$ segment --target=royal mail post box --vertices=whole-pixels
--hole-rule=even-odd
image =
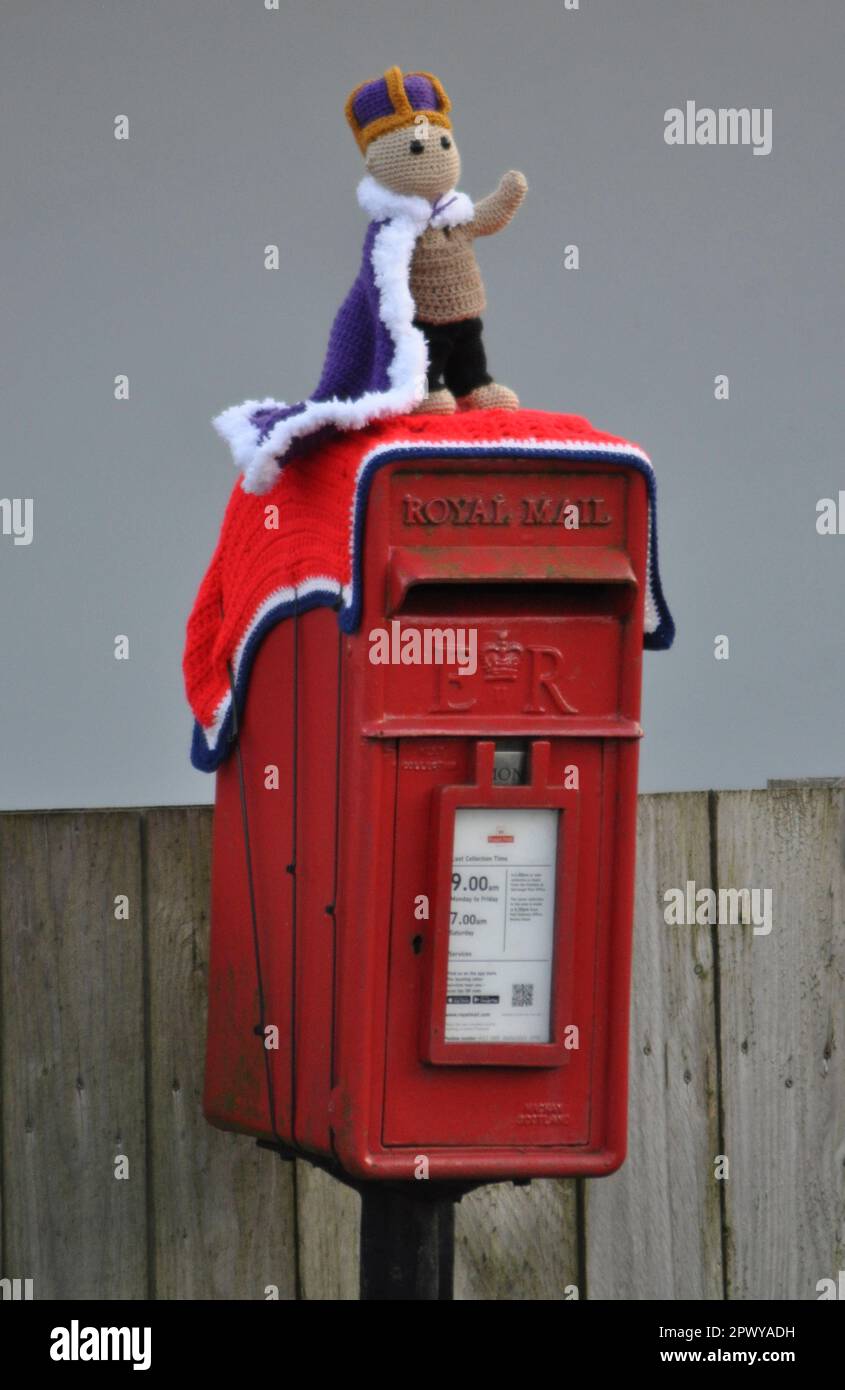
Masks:
[[[331,608],[302,606],[266,636],[256,658],[238,735],[240,759],[230,757],[217,773],[205,1113],[210,1121],[335,1163],[356,1178],[412,1179],[425,1158],[431,1179],[498,1179],[609,1173],[624,1159],[638,747],[648,523],[646,480],[630,463],[537,458],[465,459],[444,457],[388,463],[372,478],[360,572],[361,615],[355,632],[343,633]]]

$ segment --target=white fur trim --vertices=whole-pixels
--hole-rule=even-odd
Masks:
[[[270,397],[263,400],[246,400],[242,404],[228,408],[212,420],[213,427],[223,440],[229,444],[235,465],[239,468],[245,470],[255,454],[255,428],[250,418],[256,410],[264,408],[284,409],[284,403]]]
[[[413,195],[403,195],[387,188],[368,174],[363,177],[357,188],[358,203],[372,220],[380,221],[396,217],[407,217],[419,225],[421,232],[429,223],[435,228],[461,225],[470,221],[474,216],[474,206],[470,198],[464,193],[451,189],[436,201],[444,206],[432,217],[432,205],[427,199]]]
[[[470,198],[464,193],[454,190],[443,196],[443,206],[440,211],[430,218],[430,225],[435,229],[458,226],[471,222],[475,214],[475,208]]]
[[[367,174],[361,180],[356,189],[358,203],[371,220],[380,221],[400,216],[408,218],[424,228],[431,215],[431,204],[423,197],[399,194],[389,189]]]

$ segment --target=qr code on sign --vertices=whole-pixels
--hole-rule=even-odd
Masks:
[[[524,1007],[533,1005],[533,999],[534,987],[533,983],[512,984],[512,1007]]]

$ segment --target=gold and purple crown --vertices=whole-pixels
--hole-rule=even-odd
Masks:
[[[452,106],[439,79],[426,72],[402,73],[400,67],[392,67],[386,71],[383,77],[366,81],[350,94],[345,107],[346,117],[363,154],[372,140],[391,131],[414,123],[418,115],[425,115],[430,122],[452,129],[448,114]]]

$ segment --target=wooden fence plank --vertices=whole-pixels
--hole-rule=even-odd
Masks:
[[[754,934],[752,926],[720,926],[721,1034],[726,1153],[730,1160],[730,1178],[725,1187],[727,1204],[729,1296],[734,1299],[816,1299],[818,1280],[835,1277],[845,1265],[845,882],[840,835],[843,794],[834,788],[783,787],[768,791],[720,793],[717,800],[717,868],[721,887],[771,888],[773,924],[770,934]]]
[[[6,1192],[6,1277],[33,1277],[35,1299],[143,1299],[147,1294],[141,887],[138,813],[5,814],[0,820],[0,922],[2,926],[2,1015],[4,1172]],[[115,895],[128,897],[129,920],[115,919]],[[116,1178],[117,1155],[128,1161],[128,1178]]]
[[[294,1193],[291,1167],[246,1137],[220,1132],[206,1122],[201,1112],[207,991],[211,809],[203,808],[150,810],[145,816],[145,863],[147,898],[150,1042],[150,1081],[154,1289],[157,1299],[293,1299],[296,1295]]]
[[[587,1296],[592,1299],[720,1299],[723,1294],[720,1197],[713,1167],[719,1144],[712,934],[708,926],[667,926],[664,920],[664,890],[684,887],[688,879],[706,887],[710,882],[708,793],[689,793],[640,797],[632,1021],[628,1161],[615,1176],[587,1182],[586,1220]]]
[[[461,1199],[456,1214],[455,1298],[460,1300],[533,1301],[561,1300],[572,1296],[571,1289],[578,1286],[578,1262],[575,1182],[571,1181],[534,1181],[526,1188],[501,1183],[480,1188]]]
[[[360,1198],[356,1192],[305,1161],[296,1161],[299,1264],[302,1297],[309,1300],[336,1301],[358,1300],[359,1292],[359,1252]]]

